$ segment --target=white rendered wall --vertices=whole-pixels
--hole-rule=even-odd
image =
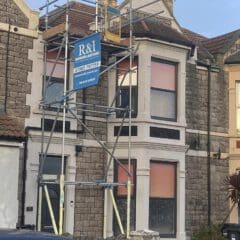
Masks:
[[[37,181],[39,162],[39,158],[41,150],[41,136],[33,136],[33,135],[29,138],[28,147],[27,172],[26,189],[25,215],[25,224],[36,224],[37,208],[37,196],[38,186]],[[75,186],[67,186],[65,192],[66,196],[65,209],[65,222],[64,231],[72,234],[74,230],[74,212],[75,190]],[[70,181],[75,181],[76,168],[75,149],[75,145],[71,144],[73,140],[68,138],[67,135],[66,142],[65,151],[65,155],[67,158],[66,175],[66,179]],[[61,156],[61,139],[55,138],[49,149],[48,155],[52,155]],[[33,211],[30,212],[26,211],[26,207],[33,207]]]
[[[2,146],[0,142],[0,177],[1,175],[0,188],[0,228],[15,228],[18,221],[18,190],[19,168],[19,147],[15,146]]]

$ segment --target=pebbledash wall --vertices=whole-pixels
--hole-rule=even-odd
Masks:
[[[186,118],[187,122],[186,137],[186,144],[190,146],[186,154],[186,232],[190,235],[208,222],[208,184],[207,137],[208,109],[208,68],[188,63],[187,66],[186,92]],[[226,187],[223,182],[229,171],[228,153],[229,149],[228,138],[228,77],[221,66],[219,72],[211,72],[210,110],[210,146],[211,168],[210,172],[211,176],[211,220],[213,224],[221,223],[228,213],[228,207]]]
[[[23,1],[17,0],[11,0],[5,1],[1,0],[0,17],[0,114],[6,114],[9,119],[14,119],[24,131],[24,126],[25,118],[29,117],[30,111],[30,106],[26,104],[26,95],[31,93],[31,85],[27,80],[28,73],[32,71],[32,62],[28,56],[28,51],[33,48],[33,39],[37,37],[37,32],[38,14],[34,11],[30,10]],[[1,141],[0,145],[2,146],[0,150],[2,169],[1,176],[4,180],[4,185],[9,187],[8,188],[7,192],[1,188],[1,193],[6,192],[0,199],[5,215],[1,215],[1,219],[0,228],[15,228],[16,226],[21,224],[22,207],[23,170],[23,143],[15,143],[6,139],[0,139]]]

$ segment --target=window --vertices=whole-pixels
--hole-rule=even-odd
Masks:
[[[119,164],[116,164],[115,178],[117,182],[124,183],[126,183],[128,180],[128,175],[124,170]],[[135,191],[135,161],[132,160],[131,163],[131,175],[132,173],[131,180],[132,187],[131,190],[131,195],[132,197]],[[127,195],[127,188],[124,186],[118,186],[117,189],[117,196],[124,197],[128,196]],[[127,170],[128,168],[128,161],[126,160],[122,160],[121,163]]]
[[[176,163],[152,162],[150,164],[150,188],[149,211],[149,229],[159,232],[161,237],[175,237],[176,233]]]
[[[236,127],[239,134],[240,132],[240,81],[236,81]]]
[[[64,90],[64,64],[62,63],[61,62],[56,64],[55,68],[49,83],[47,87],[47,84],[48,80],[51,75],[54,65],[54,59],[48,59],[47,65],[47,69],[46,74],[47,74],[46,81],[43,85],[43,89],[46,85],[45,103],[48,104],[49,102],[49,104],[60,101],[62,99]],[[57,110],[58,106],[58,104],[52,104],[51,106],[46,108],[48,110],[53,110],[53,111]],[[54,57],[50,55],[49,57]]]
[[[116,102],[117,107],[124,108],[128,107],[129,105],[129,83],[130,79],[129,77],[129,73],[126,74],[129,68],[129,60],[124,60],[118,64],[117,79],[117,91],[119,88],[120,92]],[[133,63],[132,82],[132,117],[136,117],[137,115],[137,101],[138,103],[137,88],[138,81],[137,77],[138,73],[137,72],[138,68],[138,64],[137,59],[134,59]],[[117,116],[118,117],[122,117],[123,113],[118,111]]]
[[[127,188],[124,186],[119,186],[115,188],[115,196],[117,204],[121,218],[123,226],[126,226],[127,206]],[[136,160],[131,160],[131,175],[132,173],[131,182],[132,186],[131,191],[131,217],[130,215],[131,221],[130,219],[131,225],[131,230],[135,230],[136,214]],[[126,183],[128,180],[128,174],[121,168],[119,164],[115,162],[114,167],[114,181],[117,182],[122,183]],[[114,216],[114,233],[116,236],[120,234],[120,232],[116,218],[116,216]],[[127,170],[128,168],[128,160],[122,160],[120,161]]]
[[[64,80],[59,78],[52,77],[50,80],[49,84],[46,90],[45,101],[45,103],[52,103],[56,102],[57,101],[61,101],[61,100],[63,96],[64,86]],[[51,107],[49,108],[53,110],[54,110],[54,107]],[[46,83],[47,85],[48,78],[47,76]],[[58,104],[52,104],[56,106],[56,109]]]
[[[151,117],[155,119],[160,119],[172,121],[176,121],[177,115],[176,92],[176,79],[177,67],[176,63],[169,62],[160,60],[153,58],[151,64],[151,102]]]

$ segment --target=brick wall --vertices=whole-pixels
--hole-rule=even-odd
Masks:
[[[189,236],[195,231],[208,222],[208,194],[207,157],[204,157],[201,153],[207,154],[207,143],[208,103],[208,72],[201,69],[196,69],[196,66],[192,64],[187,64],[186,93],[186,115],[187,125],[186,142],[189,147],[189,151],[194,150],[194,154],[187,153],[186,160],[186,229]],[[221,154],[228,153],[229,149],[228,139],[224,134],[228,133],[228,87],[227,78],[224,72],[220,71],[219,73],[211,73],[211,95],[210,122],[211,132],[216,132],[223,135],[211,135],[210,140],[210,148],[212,153],[218,153],[220,147]],[[223,181],[228,174],[228,159],[211,158],[211,206],[212,210],[211,219],[213,223],[220,223],[226,217],[228,210],[228,203],[226,200],[227,192],[225,187]],[[205,132],[194,133],[190,130],[200,130]]]

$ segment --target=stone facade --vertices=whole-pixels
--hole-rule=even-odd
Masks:
[[[74,234],[77,239],[97,239],[103,235],[104,198],[104,189],[98,186],[87,186],[81,185],[76,187],[75,200],[75,223]],[[83,146],[81,151],[77,157],[76,170],[76,181],[102,181],[104,177],[104,172],[107,156],[105,151],[95,142],[96,147]],[[85,103],[106,106],[108,101],[107,94],[108,89],[107,86],[108,85],[106,77],[102,77],[99,85],[86,89],[84,94],[86,94]],[[85,112],[85,123],[90,130],[102,141],[106,141],[107,137],[107,123],[104,115],[100,114]],[[83,128],[82,129],[83,133],[78,135],[79,139],[85,139],[91,141],[95,139]],[[83,92],[79,92],[77,100],[79,102],[83,102]]]
[[[21,28],[28,31],[30,19],[21,11],[19,6],[15,2],[14,0],[1,0],[0,17],[1,28],[0,31],[0,114],[6,114],[11,118],[16,119],[24,132],[25,119],[29,117],[30,113],[30,107],[26,103],[26,96],[31,93],[31,85],[27,80],[29,72],[32,72],[32,62],[29,58],[29,50],[33,48],[33,38],[28,36],[19,34],[18,30]],[[22,223],[22,211],[23,203],[22,201],[24,181],[24,150],[21,146],[19,150],[19,156],[16,156],[16,166],[18,169],[18,221],[16,225],[20,226]],[[10,23],[11,29],[8,33],[3,27],[5,23],[8,28]]]
[[[192,64],[188,64],[187,69],[186,98],[186,114],[187,118],[186,143],[189,147],[186,158],[186,228],[188,235],[190,235],[208,222],[208,166],[207,149],[208,139],[207,135],[208,117],[208,71],[202,67],[198,67]],[[210,112],[210,130],[211,182],[211,221],[215,224],[221,223],[228,213],[227,192],[223,182],[228,173],[228,161],[226,158],[229,150],[228,135],[228,82],[224,72],[221,69],[219,73],[213,72],[211,74]]]
[[[93,186],[80,186],[82,185],[76,187],[75,208],[75,226],[74,235],[77,237],[89,239],[95,239],[102,235],[103,227],[103,220],[104,198],[104,192],[101,187]],[[79,156],[77,160],[77,170],[76,181],[97,181],[103,179],[103,172],[104,164],[106,156],[101,148],[83,147],[82,151]]]
[[[18,119],[24,127],[25,118],[29,117],[30,110],[30,106],[26,106],[26,94],[31,94],[31,84],[27,82],[28,73],[32,71],[32,61],[29,60],[28,55],[28,51],[33,48],[33,39],[29,37],[10,32],[11,33],[0,31],[0,111],[5,111],[4,106],[6,101],[6,111],[8,115]],[[15,22],[14,25],[24,27],[28,26],[28,22],[25,16],[12,1],[6,1],[7,3],[1,8],[0,15],[0,21],[5,23],[8,15],[3,9],[7,8],[11,15],[19,17],[11,18],[16,20],[16,24]]]
[[[20,9],[13,0],[1,0],[0,18],[0,22],[5,23],[9,23],[12,25],[24,28],[28,28],[29,23],[29,19],[24,15]]]

